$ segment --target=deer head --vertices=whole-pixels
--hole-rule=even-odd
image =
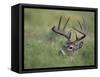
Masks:
[[[52,27],[52,31],[66,38],[67,39],[65,43],[65,46],[64,44],[60,50],[60,51],[64,56],[66,52],[70,53],[74,53],[76,52],[81,48],[82,48],[83,45],[83,41],[82,41],[86,36],[85,32],[84,32],[86,27],[84,26],[86,26],[84,18],[82,16],[83,22],[81,25],[80,21],[77,20],[77,22],[79,25],[81,30],[76,29],[78,28],[72,27],[73,30],[75,30],[75,34],[76,38],[74,41],[71,41],[71,34],[72,32],[71,31],[67,32],[65,32],[65,29],[70,19],[70,18],[69,16],[63,28],[62,29],[60,28],[61,24],[62,17],[60,17],[59,21],[58,26],[54,26]],[[77,32],[81,34],[80,38],[79,36],[78,38]]]

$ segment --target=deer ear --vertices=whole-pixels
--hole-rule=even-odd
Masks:
[[[82,48],[83,44],[82,40],[80,43],[79,41],[79,48]]]

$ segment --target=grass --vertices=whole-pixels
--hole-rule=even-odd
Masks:
[[[55,10],[57,11],[52,10],[34,9],[26,9],[24,10],[25,14],[24,13],[25,21],[24,19],[25,30],[24,28],[25,32],[24,37],[25,37],[24,44],[24,67],[25,69],[40,68],[60,67],[78,66],[81,66],[94,65],[94,31],[94,14],[93,12],[89,12],[71,11],[63,11]],[[68,31],[72,29],[71,28],[72,26],[77,27],[79,27],[76,21],[76,19],[80,20],[82,24],[82,16],[85,17],[87,28],[87,37],[82,41],[84,41],[84,45],[83,48],[80,49],[78,54],[74,56],[63,56],[58,54],[59,49],[60,49],[65,42],[66,40],[65,38],[61,36],[54,33],[51,29],[53,25],[57,25],[59,20],[60,15],[61,16],[66,16],[66,19],[69,16],[71,16],[71,20],[69,22],[66,30]],[[66,20],[64,17],[62,20],[62,26],[63,26]],[[74,37],[74,30],[72,34],[73,39]]]

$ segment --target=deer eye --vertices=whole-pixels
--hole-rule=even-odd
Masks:
[[[69,49],[72,49],[74,47],[69,47]]]

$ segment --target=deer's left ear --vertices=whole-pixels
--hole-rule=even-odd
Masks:
[[[81,43],[80,41],[78,45],[80,45],[77,47],[82,48],[83,44],[82,40]]]

